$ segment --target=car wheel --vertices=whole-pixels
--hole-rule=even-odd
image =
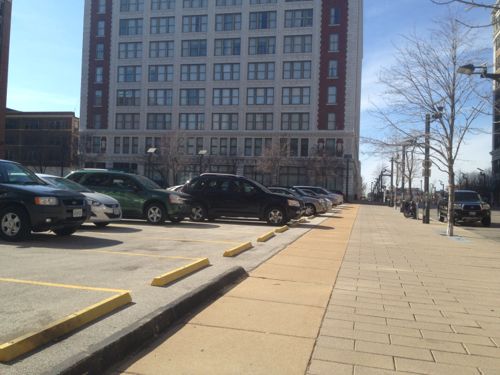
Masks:
[[[94,225],[99,228],[103,228],[110,224],[109,222],[95,222]]]
[[[77,227],[73,226],[69,226],[71,227],[65,227],[57,229],[54,229],[53,232],[58,236],[68,236],[73,234],[78,229],[78,225]]]
[[[314,206],[315,205],[310,204],[306,204],[305,207],[305,215],[308,216],[312,216],[316,215],[316,210]]]
[[[273,225],[279,226],[284,225],[287,221],[286,216],[284,212],[281,208],[275,207],[269,210],[266,214],[266,220],[268,224]]]
[[[164,223],[166,218],[166,214],[165,209],[161,204],[157,203],[152,203],[146,207],[145,214],[147,222],[154,225],[159,225]]]
[[[23,208],[14,206],[12,207],[6,207],[0,211],[0,234],[1,238],[7,241],[20,241],[26,239],[30,234],[31,230],[29,216]]]
[[[198,203],[192,205],[190,218],[192,221],[199,222],[204,221],[207,216],[206,210],[204,206]]]
[[[180,222],[185,218],[182,216],[169,216],[169,221],[173,222],[171,223],[176,223]]]
[[[491,218],[489,215],[488,217],[484,217],[481,221],[481,222],[484,227],[488,227],[491,226]]]

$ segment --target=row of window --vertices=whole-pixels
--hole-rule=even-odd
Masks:
[[[311,89],[308,87],[282,87],[281,105],[306,105],[310,104]],[[275,89],[272,87],[262,87],[258,88],[247,88],[246,95],[246,105],[275,105]],[[206,101],[206,90],[203,88],[188,88],[179,90],[179,100],[178,104],[181,106],[204,106]],[[214,88],[212,94],[212,105],[240,105],[240,92],[239,88]],[[147,106],[173,106],[173,89],[148,89]],[[141,90],[135,89],[125,89],[123,90],[117,90],[117,106],[141,106]],[[328,86],[327,104],[333,105],[337,104],[337,90],[336,86]],[[102,90],[96,90],[95,95],[94,106],[98,107],[103,105],[103,95]]]
[[[310,130],[310,114],[306,112],[281,113],[281,130],[289,131]],[[258,113],[246,113],[245,118],[245,130],[266,131],[272,131],[274,128],[274,113]],[[210,128],[211,130],[226,131],[235,131],[239,130],[239,117],[237,113],[213,113]],[[151,130],[170,130],[174,127],[171,113],[148,113],[146,117],[146,129]],[[205,113],[181,113],[179,116],[178,127],[182,130],[205,130]],[[139,113],[117,113],[115,121],[115,128],[126,130],[139,130],[141,127],[141,117]],[[335,113],[328,113],[327,119],[326,130],[339,130]],[[102,128],[102,118],[100,114],[95,114],[93,122],[90,127],[96,129]]]

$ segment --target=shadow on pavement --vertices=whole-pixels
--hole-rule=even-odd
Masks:
[[[76,234],[69,236],[59,237],[51,233],[36,233],[32,235],[31,239],[17,245],[16,248],[48,248],[55,249],[76,250],[80,250],[100,248],[116,246],[124,243],[121,241],[83,236]]]
[[[140,232],[143,230],[139,229],[121,226],[113,226],[112,224],[102,228],[101,228],[91,225],[85,225],[79,228],[78,232],[99,233],[133,233]]]

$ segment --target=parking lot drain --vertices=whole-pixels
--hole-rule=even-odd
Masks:
[[[282,233],[288,230],[289,228],[290,227],[286,225],[281,227],[280,227],[276,229],[275,228],[275,233]]]
[[[176,281],[185,276],[193,273],[197,271],[210,265],[209,258],[203,258],[184,266],[154,278],[151,283],[152,286],[165,286],[171,283]]]
[[[275,236],[275,232],[274,231],[270,231],[261,236],[257,238],[257,242],[265,242],[269,240],[271,238]]]
[[[119,294],[104,300],[52,323],[38,331],[29,333],[0,345],[0,362],[8,362],[41,346],[58,338],[78,329],[83,326],[94,321],[111,312],[132,302],[131,294],[127,291],[123,291]]]
[[[251,242],[247,242],[240,245],[225,251],[223,255],[223,256],[228,257],[233,257],[239,254],[244,251],[251,249],[253,246]]]

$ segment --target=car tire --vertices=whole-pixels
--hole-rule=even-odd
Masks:
[[[484,227],[490,227],[491,225],[491,218],[489,215],[488,217],[484,217],[481,221],[481,222]]]
[[[314,205],[312,204],[306,204],[305,207],[305,216],[315,216],[316,214],[316,209]]]
[[[280,226],[284,225],[288,221],[285,214],[284,210],[278,207],[273,207],[266,212],[265,218],[266,222],[270,225]]]
[[[73,234],[79,227],[77,226],[68,226],[70,227],[65,227],[57,229],[54,229],[53,232],[58,236],[68,236]]]
[[[190,218],[191,220],[196,222],[200,222],[204,221],[207,217],[207,212],[205,208],[202,204],[198,203],[196,203],[191,206],[191,211]]]
[[[99,228],[103,228],[109,225],[111,223],[109,222],[94,222],[94,225]]]
[[[181,222],[184,218],[183,216],[169,216],[169,221],[171,221],[173,223],[177,223]]]
[[[164,206],[162,204],[158,203],[151,203],[146,207],[145,212],[145,217],[148,223],[154,225],[160,225],[164,223],[166,219],[166,210]]]
[[[11,242],[20,241],[27,239],[31,232],[31,227],[29,215],[27,213],[22,207],[16,206],[10,206],[0,210],[0,237],[4,240]]]

